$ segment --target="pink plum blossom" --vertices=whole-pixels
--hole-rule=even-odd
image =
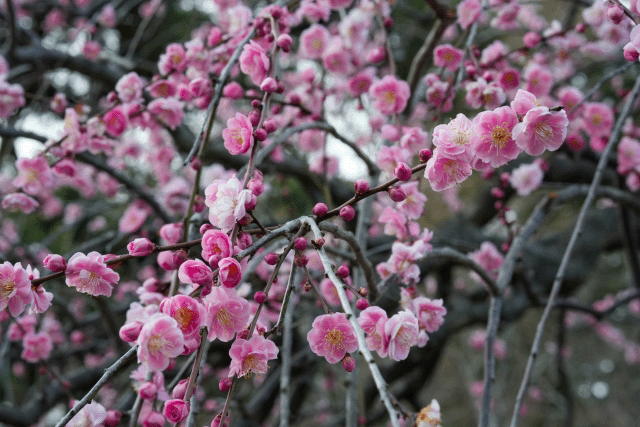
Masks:
[[[177,43],[172,43],[167,46],[165,53],[160,56],[158,64],[159,71],[164,75],[167,75],[174,71],[181,72],[185,70],[187,65],[186,62],[186,52],[183,46]]]
[[[617,170],[619,174],[624,175],[635,169],[640,168],[640,142],[636,139],[625,136],[623,136],[617,148],[617,162],[618,160]]]
[[[406,198],[401,202],[397,204],[398,210],[405,215],[408,220],[416,220],[421,217],[424,211],[424,206],[427,200],[427,196],[423,192],[419,190],[419,181],[411,181],[400,186],[406,192]]]
[[[432,333],[438,330],[440,326],[444,323],[444,317],[448,311],[443,305],[443,299],[437,299],[433,300],[422,296],[419,296],[411,301],[411,310],[416,316],[418,320],[418,324],[421,329],[425,329],[427,333]]]
[[[518,118],[514,110],[509,107],[501,107],[491,111],[485,111],[478,114],[474,120],[474,124],[476,131],[472,136],[471,143],[474,149],[476,157],[483,161],[490,163],[492,167],[499,167],[516,158],[522,150],[518,146],[513,138],[512,133],[513,128],[518,122]]]
[[[231,230],[237,221],[243,218],[246,213],[245,204],[251,201],[252,195],[251,191],[247,189],[240,189],[241,184],[235,175],[225,183],[219,180],[209,185],[205,190],[205,203],[209,208],[209,219],[212,225],[226,231]]]
[[[493,243],[486,241],[481,244],[479,250],[469,253],[469,257],[478,263],[488,272],[497,277],[497,271],[504,261],[504,256],[501,254]]]
[[[260,375],[267,373],[268,365],[268,361],[277,358],[279,350],[273,342],[265,338],[261,335],[254,335],[248,340],[237,338],[230,348],[229,353],[231,360],[229,376],[237,375],[241,377],[248,377],[253,373]]]
[[[518,195],[525,196],[529,194],[537,188],[538,188],[542,181],[544,173],[538,164],[535,162],[531,164],[524,164],[513,170],[510,176],[509,181],[513,188],[516,189]]]
[[[451,72],[456,71],[458,67],[462,61],[463,56],[463,52],[449,44],[438,45],[434,50],[434,65],[438,67],[444,67]]]
[[[176,295],[162,301],[159,308],[164,313],[175,319],[186,341],[194,338],[198,335],[200,326],[204,324],[205,318],[205,310],[203,305],[198,301],[193,298],[186,295]]]
[[[241,54],[239,62],[241,71],[249,76],[254,84],[259,86],[266,77],[270,66],[270,60],[266,52],[260,44],[252,40],[250,43],[245,45]]]
[[[437,147],[439,151],[446,155],[454,157],[467,151],[471,152],[471,147],[469,144],[470,138],[474,131],[472,122],[464,114],[458,113],[456,117],[446,124],[437,125],[433,131],[433,145]]]
[[[226,127],[222,132],[225,147],[232,155],[245,154],[250,150],[254,143],[253,128],[248,118],[237,112],[235,118],[228,119]]]
[[[18,176],[13,183],[16,187],[22,188],[24,192],[31,195],[35,195],[53,186],[53,175],[46,159],[42,156],[38,156],[31,158],[19,158],[16,162],[16,167],[18,171]]]
[[[464,0],[457,5],[457,16],[458,22],[464,31],[470,27],[470,26],[480,18],[482,12],[482,8],[480,0]]]
[[[392,114],[401,113],[405,108],[410,95],[409,85],[405,82],[396,78],[395,76],[387,75],[381,80],[373,84],[369,90],[369,94],[373,99],[374,107],[383,114]]]
[[[517,145],[527,153],[532,156],[538,156],[546,150],[555,151],[560,147],[566,138],[569,121],[565,110],[555,111],[551,111],[546,107],[536,107],[529,110],[522,121],[513,127],[513,137]]]
[[[410,348],[417,344],[418,334],[419,331],[418,320],[412,312],[408,311],[403,311],[391,317],[385,324],[385,332],[388,342],[388,354],[390,359],[397,361],[404,360],[408,355]]]
[[[202,261],[198,259],[193,260],[188,260],[181,264],[178,271],[179,280],[184,283],[188,283],[197,286],[203,286],[211,284],[213,280],[213,273],[210,268]]]
[[[149,318],[147,322],[142,328],[137,340],[138,348],[137,353],[139,362],[147,366],[150,370],[157,371],[164,371],[169,365],[171,358],[174,358],[183,353],[184,336],[175,319],[164,313],[156,313]]]
[[[67,423],[65,427],[98,427],[103,426],[107,416],[107,412],[104,406],[94,400],[94,401],[86,405]]]
[[[29,214],[33,212],[40,206],[39,202],[35,199],[23,193],[9,193],[3,197],[0,205],[2,209],[11,212],[16,212],[20,211],[26,214]]]
[[[165,99],[161,98],[153,100],[149,103],[147,108],[159,121],[173,130],[174,129],[181,124],[184,116],[183,106],[181,102],[172,98]]]
[[[377,306],[370,306],[361,312],[358,318],[359,323],[366,335],[365,339],[369,350],[373,351],[377,351],[380,357],[386,357],[388,353],[388,336],[385,331],[385,326],[388,319],[386,312],[381,308]]]
[[[592,136],[608,136],[613,126],[614,116],[612,108],[606,104],[602,103],[592,102],[583,104],[582,118],[584,118],[583,122],[588,133]]]
[[[305,58],[313,59],[317,59],[321,58],[328,44],[329,38],[329,31],[322,25],[318,24],[314,24],[302,32],[300,36],[300,55]]]
[[[344,313],[336,313],[318,316],[314,321],[311,329],[307,335],[307,339],[310,344],[311,350],[319,356],[325,357],[330,364],[338,363],[343,359],[347,352],[352,353],[358,349],[358,343],[352,326]]]
[[[219,230],[209,230],[204,233],[201,243],[203,249],[202,252],[202,257],[207,260],[212,267],[217,268],[219,260],[231,256],[232,252],[231,242],[229,236],[225,233]]]
[[[531,93],[519,88],[514,99],[510,104],[512,108],[518,115],[522,116],[526,115],[528,111],[534,108],[539,106],[536,96]]]
[[[437,148],[433,153],[433,155],[427,162],[424,175],[427,179],[431,187],[435,191],[441,191],[459,184],[468,178],[472,172],[472,168],[470,162],[470,156],[463,153],[461,155],[449,156],[443,153]]]
[[[0,311],[4,310],[8,307],[11,315],[16,317],[24,311],[25,306],[32,302],[31,285],[28,272],[22,267],[21,263],[12,264],[8,262],[0,263]]]
[[[33,332],[29,332],[24,337],[22,341],[23,349],[21,356],[22,359],[30,363],[35,363],[40,361],[47,360],[53,348],[53,344],[51,338],[48,333],[44,332],[35,333]]]
[[[169,422],[174,423],[178,423],[186,419],[189,413],[190,404],[182,399],[173,399],[165,401],[163,408],[163,415]]]
[[[123,103],[136,102],[142,100],[142,90],[144,86],[144,82],[136,72],[131,72],[121,77],[116,84],[115,89],[119,98]]]
[[[238,285],[242,278],[242,270],[239,262],[233,258],[228,257],[222,259],[218,262],[218,266],[219,270],[218,279],[223,286],[228,288],[232,288]]]
[[[80,292],[95,296],[104,295],[108,297],[112,295],[113,285],[119,281],[119,275],[111,269],[105,264],[104,257],[97,252],[90,252],[87,256],[84,253],[78,252],[69,259],[65,273],[67,286],[74,287]]]
[[[203,299],[203,303],[206,309],[206,324],[208,328],[208,340],[212,341],[217,338],[221,341],[227,342],[233,339],[234,334],[243,330],[250,316],[249,304],[247,300],[237,295],[236,289],[221,287],[213,287],[212,291]]]

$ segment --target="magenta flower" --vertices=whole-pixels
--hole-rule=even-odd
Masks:
[[[373,99],[374,107],[383,114],[390,114],[401,113],[405,108],[410,95],[410,91],[409,86],[405,81],[399,80],[394,76],[387,75],[381,80],[373,84],[369,90],[369,94]]]
[[[524,164],[513,170],[510,176],[509,181],[512,186],[517,192],[518,196],[526,196],[539,187],[543,179],[544,173],[538,164],[534,162],[531,164]]]
[[[443,299],[438,299],[432,300],[425,297],[419,296],[412,300],[411,307],[412,312],[417,316],[419,327],[430,333],[436,332],[444,322],[444,317],[448,311],[443,305]]]
[[[307,335],[307,339],[310,344],[311,350],[319,356],[325,357],[330,364],[338,363],[343,359],[347,352],[351,353],[358,349],[358,343],[352,326],[344,313],[336,313],[318,316],[314,321],[311,329]]]
[[[397,361],[404,360],[408,355],[411,346],[417,345],[419,328],[416,316],[411,312],[407,310],[396,314],[389,319],[385,325],[385,334],[388,341],[388,354],[391,359]]]
[[[472,135],[471,143],[475,151],[476,157],[491,164],[494,168],[504,165],[510,160],[515,159],[522,150],[518,146],[513,138],[512,133],[513,127],[519,122],[514,109],[504,106],[491,111],[487,111],[479,113],[474,120],[474,124],[476,132]]]
[[[35,333],[33,332],[29,332],[24,337],[22,341],[23,349],[21,356],[22,359],[30,363],[35,363],[43,360],[47,360],[53,348],[53,344],[51,338],[48,333],[44,332]]]
[[[434,58],[434,65],[438,67],[444,67],[448,70],[452,72],[456,70],[462,61],[463,56],[463,52],[461,50],[454,47],[450,44],[444,44],[436,47],[433,52]]]
[[[551,151],[557,150],[563,143],[567,135],[567,130],[569,122],[565,111],[551,111],[546,107],[537,107],[530,109],[524,117],[523,121],[515,125],[513,129],[513,137],[517,145],[527,153],[532,156],[538,156],[544,152],[545,148]]]
[[[305,58],[314,59],[320,59],[328,44],[330,34],[327,28],[319,24],[314,24],[300,34],[300,55]]]
[[[156,313],[150,317],[145,325],[143,326],[137,339],[138,349],[137,353],[139,362],[147,366],[150,370],[157,371],[162,371],[168,367],[171,359],[183,353],[184,338],[183,334],[178,325],[177,321],[168,315],[163,313]]]
[[[103,121],[106,128],[106,132],[112,137],[116,138],[125,132],[127,128],[129,123],[128,118],[121,107],[115,107],[105,114],[103,118]]]
[[[211,284],[213,280],[213,273],[210,268],[202,261],[198,259],[193,260],[187,260],[179,266],[178,276],[181,282],[191,284],[196,286],[202,286]]]
[[[80,252],[75,254],[69,259],[66,271],[65,270],[67,286],[74,287],[80,292],[95,296],[104,295],[108,297],[112,295],[113,285],[117,283],[119,279],[119,275],[108,267],[104,261],[104,256],[94,251],[86,255]]]
[[[255,41],[251,40],[249,44],[245,45],[240,56],[240,68],[242,72],[250,76],[251,80],[258,87],[267,76],[270,65],[270,60],[266,52],[262,46]]]
[[[239,284],[242,278],[242,272],[241,267],[239,262],[233,258],[224,258],[218,262],[218,266],[219,270],[218,279],[220,283],[224,286],[228,288],[233,288]]]
[[[209,263],[213,268],[217,268],[220,259],[232,256],[232,250],[230,238],[227,234],[219,230],[209,230],[204,233],[201,243],[203,249],[202,252],[202,257],[209,262]]]
[[[254,373],[257,375],[266,374],[268,367],[267,362],[277,357],[279,350],[273,342],[260,335],[254,335],[248,340],[237,338],[232,345],[229,352],[231,360],[229,376],[237,375],[247,377]]]
[[[433,153],[433,156],[427,162],[424,175],[430,183],[431,187],[434,191],[441,191],[459,184],[468,178],[472,174],[472,169],[469,156],[464,153],[460,155],[452,156],[448,156],[443,154],[438,147]]]
[[[0,312],[4,310],[8,307],[11,315],[15,318],[24,311],[25,306],[32,302],[31,285],[28,272],[22,267],[21,263],[12,264],[8,262],[0,263]]]
[[[245,154],[250,150],[254,143],[253,128],[248,118],[237,112],[235,118],[231,118],[227,120],[227,127],[222,132],[225,147],[232,155]]]
[[[195,338],[199,332],[200,326],[204,324],[206,315],[204,307],[201,303],[193,298],[186,295],[177,295],[163,300],[160,304],[160,310],[164,313],[175,319],[186,340]]]
[[[16,187],[22,188],[24,192],[31,195],[35,195],[46,189],[53,187],[53,175],[46,159],[42,156],[37,156],[33,158],[19,158],[16,162],[16,167],[18,171],[18,176],[13,183]]]
[[[163,409],[163,415],[169,422],[174,423],[178,423],[187,418],[190,410],[190,404],[182,399],[173,399],[165,401]]]
[[[164,98],[152,100],[148,105],[148,111],[152,113],[160,122],[172,129],[174,129],[181,124],[184,116],[183,106],[181,102],[173,98],[164,99]]]
[[[133,256],[140,257],[146,256],[153,252],[156,246],[153,242],[146,238],[138,238],[128,244],[127,247],[128,253]]]
[[[2,198],[1,206],[3,210],[10,212],[16,212],[20,211],[26,214],[29,214],[35,211],[40,205],[37,200],[23,193],[9,193]]]
[[[205,190],[205,203],[209,208],[209,219],[212,225],[226,231],[231,230],[237,221],[243,218],[246,213],[245,204],[251,201],[252,194],[250,190],[246,189],[241,189],[241,184],[235,175],[225,183],[218,180],[209,185]]]
[[[377,351],[381,357],[386,357],[388,353],[388,338],[385,332],[385,326],[388,320],[387,314],[382,308],[375,306],[370,306],[361,312],[358,318],[358,322],[366,334],[366,341],[368,349],[372,351]]]
[[[222,287],[213,287],[212,291],[203,299],[203,303],[206,309],[206,324],[208,328],[208,340],[212,341],[217,338],[223,342],[227,342],[233,339],[234,334],[243,330],[247,324],[250,314],[250,307],[248,301],[238,295],[234,289]]]

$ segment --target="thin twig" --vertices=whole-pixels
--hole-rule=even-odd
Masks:
[[[371,353],[366,344],[364,333],[357,320],[348,300],[344,287],[338,285],[343,283],[341,279],[335,274],[332,264],[323,247],[320,247],[317,251],[319,255],[325,271],[331,281],[334,282],[337,293],[341,302],[342,307],[356,334],[359,346],[359,350],[369,367],[375,384],[379,392],[381,399],[389,414],[391,423],[393,427],[399,427],[397,413],[392,404],[388,396],[387,385]],[[304,217],[300,220],[309,225],[316,239],[322,237],[322,233],[315,220],[309,217]]]
[[[55,427],[63,427],[87,404],[95,397],[98,392],[109,380],[112,377],[134,356],[138,347],[135,345],[124,354],[124,355],[108,368],[100,379],[82,399],[76,403],[72,409],[57,423]]]
[[[609,155],[620,139],[625,120],[630,114],[640,91],[640,79],[636,79],[633,89],[616,123],[608,143],[601,155],[589,191],[580,211],[577,221],[553,283],[550,295],[538,325],[525,371],[516,399],[512,416],[511,427],[517,427],[521,405],[530,380],[533,368],[547,320],[559,292],[574,247],[581,233],[586,214],[596,196],[596,189],[600,183]]]
[[[284,315],[283,326],[283,336],[281,349],[280,353],[281,357],[280,386],[280,427],[289,427],[290,409],[290,384],[292,360],[291,360],[293,340],[293,313],[295,306],[295,299],[289,302],[291,291],[293,287],[294,267],[292,271],[285,296],[286,305],[283,301],[283,311]]]
[[[570,115],[574,112],[594,95],[604,83],[619,74],[622,73],[633,66],[636,62],[629,62],[611,71],[600,78],[593,87],[584,96],[582,100],[581,100],[568,111],[567,114]]]

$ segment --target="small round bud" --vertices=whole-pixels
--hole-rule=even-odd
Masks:
[[[260,85],[260,89],[268,93],[275,93],[278,87],[278,84],[274,78],[272,77],[268,77],[264,79]]]
[[[304,237],[300,237],[296,239],[294,243],[294,248],[299,251],[303,251],[307,248],[308,244],[308,242],[306,238]]]
[[[499,199],[504,197],[504,191],[498,187],[495,187],[491,189],[491,195],[496,198]]]
[[[393,19],[389,17],[385,17],[387,18],[384,18],[383,23],[386,28],[390,28],[393,24]]]
[[[252,219],[250,215],[249,214],[245,214],[241,219],[236,222],[242,226],[246,226],[252,223]]]
[[[306,292],[310,292],[312,290],[312,286],[309,282],[305,282],[303,286],[303,290]]]
[[[251,105],[254,109],[258,109],[262,108],[262,104],[260,100],[256,99],[255,99],[251,101]]]
[[[347,266],[343,265],[339,267],[338,267],[336,271],[336,275],[340,278],[343,279],[349,276],[350,272],[349,268]]]
[[[426,163],[433,155],[432,151],[428,149],[422,149],[421,151],[420,149],[419,156],[420,160],[422,163]]]
[[[60,255],[56,254],[50,254],[44,259],[43,263],[45,267],[53,272],[61,272],[66,270],[67,264],[65,258]]]
[[[407,196],[405,190],[400,187],[392,187],[388,189],[388,193],[391,199],[396,202],[401,202],[405,200]]]
[[[380,47],[375,48],[368,53],[367,58],[368,62],[373,63],[378,63],[384,60],[386,56],[386,52],[384,48],[385,47],[378,46]]]
[[[105,427],[115,427],[119,422],[122,416],[122,412],[117,410],[108,410],[106,416],[104,423]]]
[[[289,52],[291,49],[293,42],[293,40],[291,36],[287,34],[281,34],[278,38],[276,42],[279,48],[280,48],[285,52]]]
[[[313,244],[315,248],[319,248],[323,246],[325,243],[325,239],[321,237],[320,238],[313,240],[312,239],[312,244]]]
[[[504,242],[501,246],[502,251],[506,253],[506,251],[507,253],[510,247],[510,244],[508,242]]]
[[[341,209],[339,214],[342,219],[346,221],[350,221],[354,219],[355,215],[355,211],[353,207],[349,205],[347,205]]]
[[[232,382],[229,378],[223,378],[223,379],[219,381],[219,390],[223,392],[226,391],[227,391],[231,388]]]
[[[295,256],[294,257],[294,262],[296,266],[300,267],[304,267],[308,264],[309,260],[309,259],[307,256],[303,255],[297,255]]]
[[[249,331],[248,329],[244,329],[238,333],[237,337],[241,339],[248,339],[249,335]]]
[[[624,10],[618,5],[616,4],[610,4],[607,11],[607,15],[611,22],[617,25],[621,23],[624,20],[625,16]]]
[[[249,119],[252,126],[255,127],[259,124],[260,118],[260,113],[258,110],[254,110],[249,113]]]
[[[266,119],[263,124],[264,129],[268,132],[266,133],[271,133],[275,132],[278,128],[278,126],[277,122],[273,119]]]
[[[367,300],[363,298],[361,298],[356,301],[356,306],[359,310],[363,310],[370,306]]]
[[[255,138],[259,141],[263,141],[266,140],[268,135],[266,130],[263,128],[259,128],[254,131]]]
[[[406,163],[400,162],[394,171],[395,176],[401,181],[409,181],[411,177],[412,173],[412,170]]]
[[[361,287],[358,290],[358,294],[361,296],[366,298],[368,296],[369,292],[367,288]]]
[[[283,83],[282,82],[278,82],[278,84],[277,88],[276,93],[281,94],[285,92],[285,87]]]
[[[534,48],[542,39],[542,37],[536,32],[531,31],[526,33],[523,37],[523,42],[526,47],[530,48]]]
[[[278,262],[280,257],[279,256],[279,255],[274,252],[271,252],[267,254],[264,259],[265,261],[268,265],[276,265]]]
[[[494,204],[495,209],[497,210],[501,210],[503,207],[503,203],[500,201],[496,201]]]
[[[347,353],[342,360],[342,365],[344,369],[348,372],[352,372],[355,368],[356,363],[354,358],[348,353]]]
[[[267,297],[266,293],[261,291],[259,291],[254,294],[254,301],[259,304],[263,304],[266,301]]]
[[[623,55],[626,61],[632,62],[636,61],[640,57],[639,53],[631,43],[629,41],[623,48]]]
[[[191,159],[190,164],[191,168],[196,171],[200,170],[202,167],[202,161],[197,157],[195,157]]]
[[[315,216],[321,217],[327,214],[328,210],[328,208],[326,204],[322,203],[317,203],[314,207],[312,211]]]
[[[356,194],[363,194],[369,191],[370,189],[370,185],[368,181],[364,179],[358,179],[354,184]]]

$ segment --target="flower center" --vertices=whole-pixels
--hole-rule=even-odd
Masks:
[[[322,40],[317,38],[311,42],[311,45],[314,50],[318,51],[322,50],[323,44]]]
[[[541,122],[541,123],[536,124],[535,129],[535,133],[538,137],[543,139],[547,139],[553,135],[553,129],[546,123]]]
[[[233,326],[234,323],[230,314],[225,308],[221,308],[216,314],[215,317],[217,323],[226,328],[230,326]]]
[[[174,317],[180,326],[180,327],[184,332],[192,322],[195,315],[194,311],[187,307],[180,307],[175,313],[175,317]]]
[[[339,330],[335,328],[330,330],[329,330],[325,336],[325,343],[330,346],[335,347],[342,347],[343,337],[343,333]]]
[[[386,91],[385,93],[384,91],[383,97],[382,97],[385,102],[389,104],[395,104],[396,97],[394,92],[392,91]]]
[[[252,354],[249,354],[245,359],[243,363],[243,371],[245,371],[246,372],[245,377],[249,376],[252,372],[254,372],[258,373],[259,371],[260,360],[259,359],[256,355]]]
[[[0,283],[0,300],[8,299],[11,294],[12,294],[16,287],[15,282],[8,279]]]
[[[491,135],[493,146],[501,149],[505,147],[511,135],[511,132],[503,126],[495,126],[493,130]]]
[[[168,341],[164,339],[160,333],[155,333],[150,336],[147,346],[150,352],[155,358],[158,354],[162,348],[169,347],[174,347]]]
[[[603,123],[603,119],[601,114],[597,113],[591,117],[591,122],[594,126],[598,126],[602,124]]]

